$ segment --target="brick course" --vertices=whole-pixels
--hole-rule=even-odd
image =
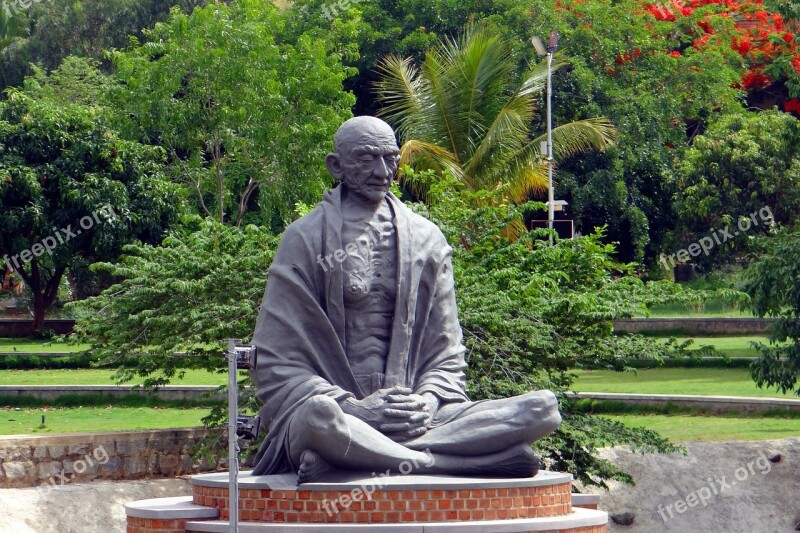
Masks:
[[[166,520],[160,519],[147,519],[127,516],[127,533],[185,533],[185,519],[170,519]]]
[[[240,520],[245,521],[308,523],[391,523],[496,520],[566,515],[572,511],[570,482],[543,487],[454,490],[390,490],[376,491],[371,496],[359,489],[351,491],[305,491],[254,489],[240,489]],[[197,505],[219,508],[221,520],[229,517],[228,488],[194,485],[193,490],[193,502]]]

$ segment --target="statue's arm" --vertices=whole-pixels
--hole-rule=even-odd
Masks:
[[[296,222],[285,231],[269,271],[269,276],[252,341],[258,348],[258,365],[252,376],[258,396],[264,405],[262,411],[264,420],[276,419],[287,409],[291,409],[309,395],[324,394],[340,403],[355,396],[342,386],[341,370],[329,361],[331,348],[338,340],[320,303],[322,289],[320,267],[314,260],[320,248],[318,236],[309,230],[308,226],[317,227],[320,222],[315,218],[301,225]]]
[[[420,371],[414,387],[414,392],[424,397],[431,407],[438,409],[440,403],[468,401],[465,391],[466,377],[464,372],[466,365],[464,355],[466,350],[462,344],[462,332],[458,321],[452,265],[451,249],[441,235],[441,243],[437,244],[438,249],[442,250],[441,255],[436,259],[437,265],[436,276],[428,321],[426,325],[422,346]]]

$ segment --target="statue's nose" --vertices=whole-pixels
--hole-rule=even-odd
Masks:
[[[391,177],[392,172],[391,171],[386,163],[385,159],[381,157],[376,158],[378,162],[375,169],[374,174],[377,176],[385,179]]]

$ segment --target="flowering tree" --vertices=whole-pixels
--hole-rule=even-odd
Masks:
[[[696,49],[712,46],[729,47],[741,56],[744,70],[739,87],[752,94],[761,92],[769,88],[769,98],[764,94],[758,99],[764,108],[781,102],[784,111],[800,112],[800,53],[797,48],[796,22],[786,22],[783,13],[774,12],[760,0],[737,1],[733,0],[671,0],[667,3],[645,4],[645,11],[659,22],[671,24],[686,37],[693,38],[691,46]],[[684,46],[671,51],[672,56],[680,57]]]

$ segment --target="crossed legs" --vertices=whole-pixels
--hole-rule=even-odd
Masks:
[[[397,443],[359,419],[344,413],[334,400],[325,396],[311,397],[293,416],[289,431],[291,461],[300,466],[298,473],[299,484],[318,479],[331,469],[398,472],[401,464],[407,461],[419,466],[415,474],[445,474],[508,477],[527,477],[536,474],[539,461],[528,444],[555,430],[560,422],[555,397],[548,391],[538,391],[507,399],[473,403],[459,415],[442,425],[431,429],[424,435],[412,441]]]

